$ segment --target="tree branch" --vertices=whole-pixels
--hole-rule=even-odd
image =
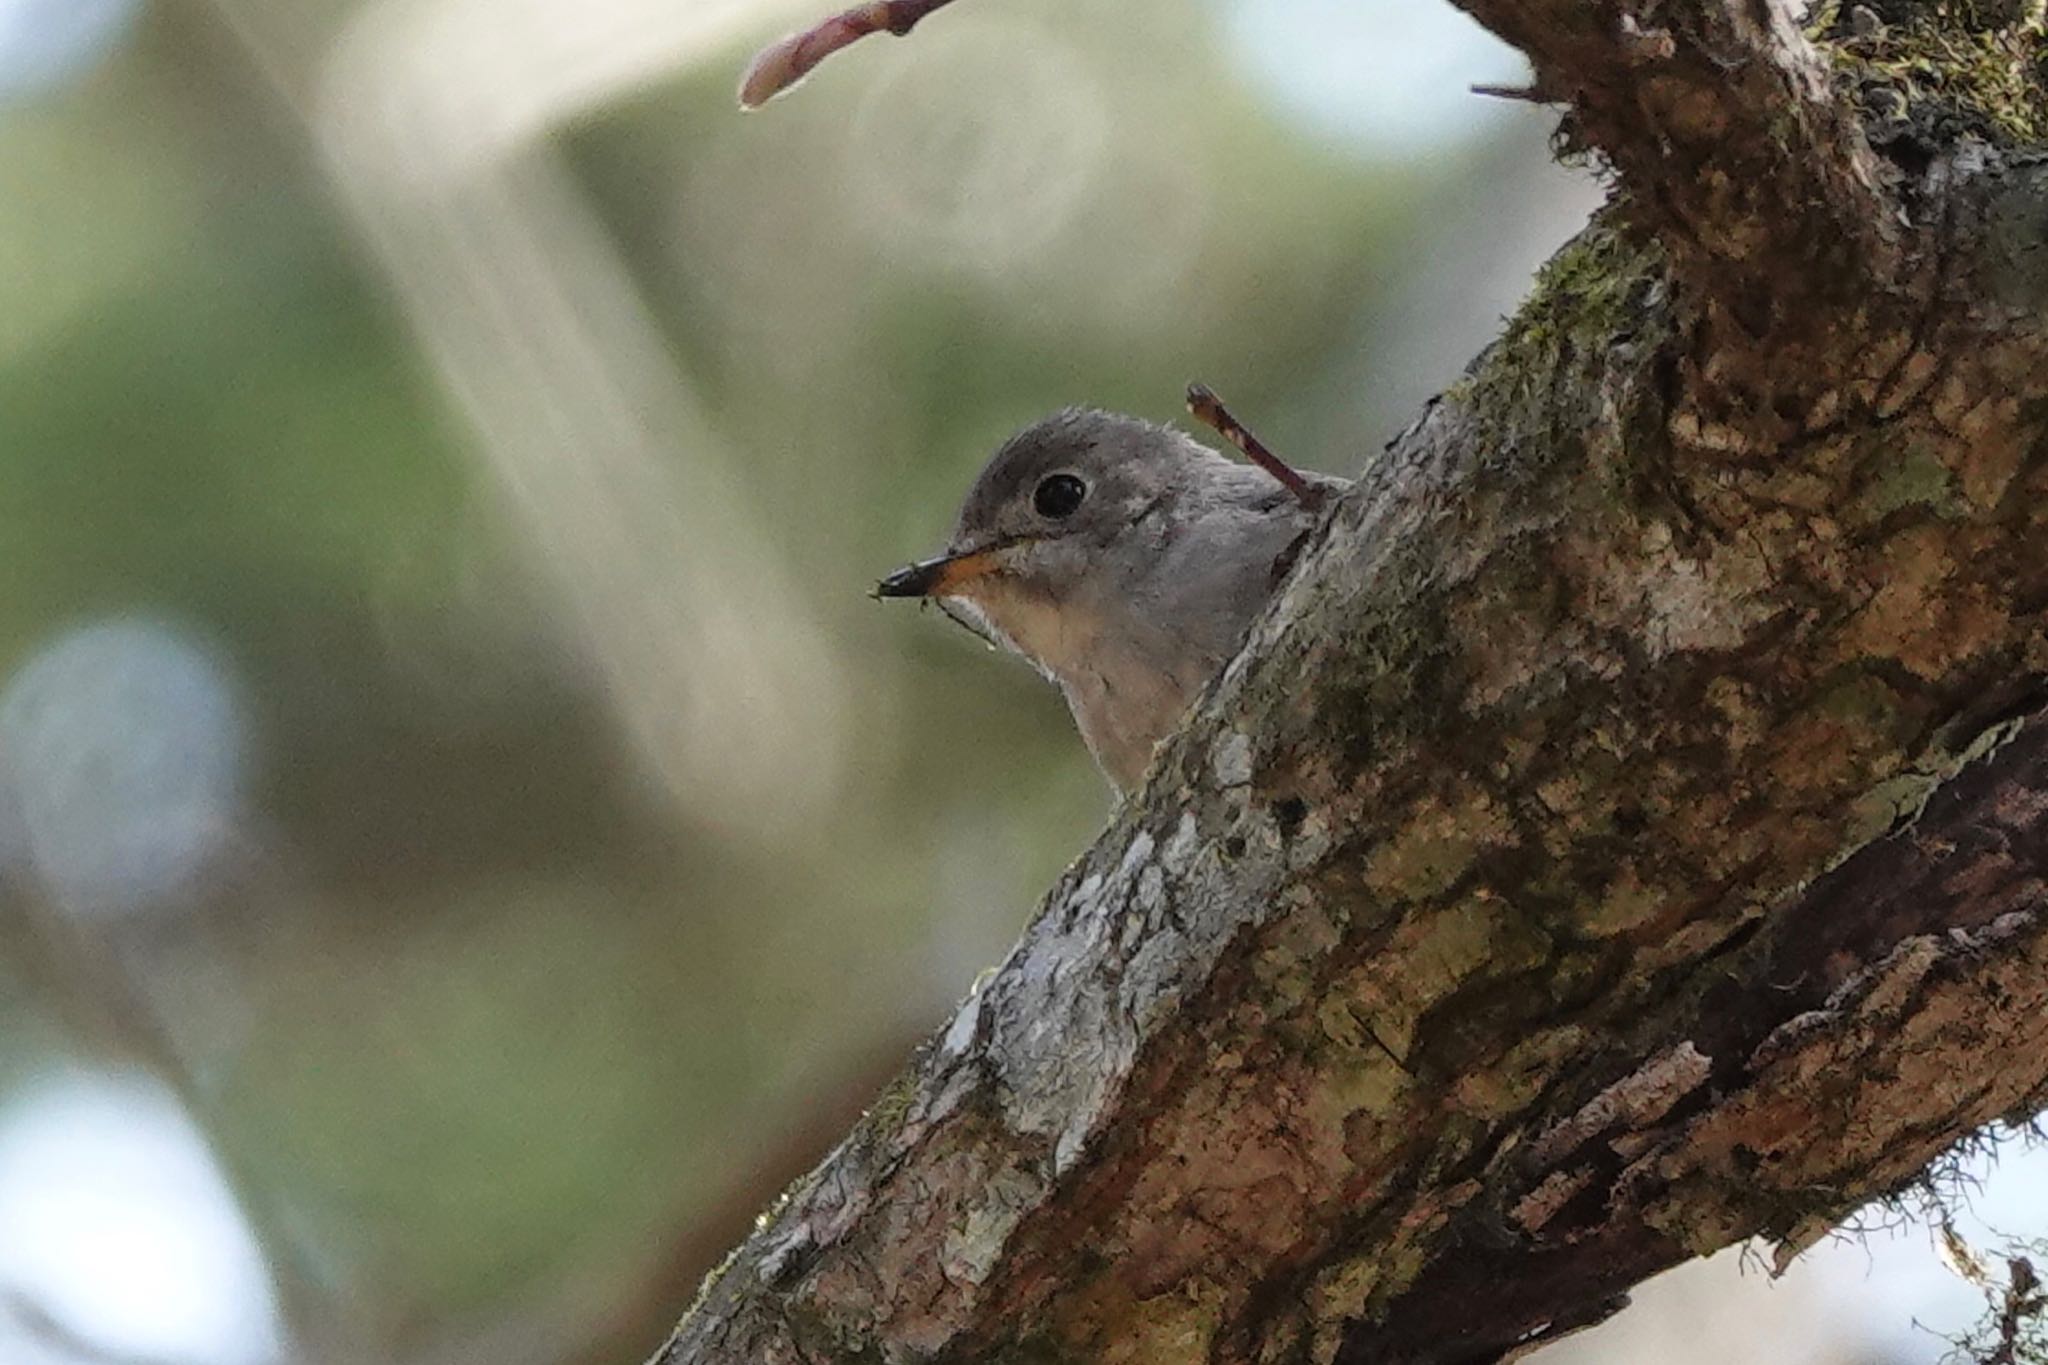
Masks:
[[[1053,892],[1018,947],[833,1156],[772,1211],[679,1327],[661,1361],[1493,1361],[1600,1317],[1644,1275],[1760,1232],[1790,1253],[1987,1121],[2040,1106],[2048,1080],[2048,342],[2031,302],[2048,297],[2048,161],[1961,145],[1908,186],[1926,241],[1909,290],[1880,280],[1891,242],[1856,133],[1813,87],[1812,55],[1774,7],[1644,15],[1473,3],[1538,53],[1538,80],[1568,92],[1632,193],[1556,258],[1503,338],[1359,479],[1135,798]],[[1744,322],[1752,292],[1811,302],[1798,318],[1767,302],[1777,355]]]
[[[1530,57],[1544,95],[1571,104],[1575,135],[1602,152],[1619,172],[1647,226],[1662,234],[1681,273],[1711,294],[1732,299],[1772,280],[1774,265],[1794,259],[1815,267],[1810,280],[1843,296],[1898,276],[1903,223],[1883,187],[1891,178],[1871,152],[1852,114],[1833,96],[1826,62],[1804,35],[1792,0],[1704,0],[1689,5],[1633,0],[1454,0],[1473,17]]]
[[[883,32],[905,37],[920,21],[952,0],[867,0],[764,47],[752,60],[742,78],[737,98],[743,109],[755,109],[798,84],[825,59],[862,38]]]

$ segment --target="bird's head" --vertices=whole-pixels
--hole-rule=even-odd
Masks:
[[[1007,608],[1062,604],[1114,589],[1118,579],[1145,550],[1132,539],[1211,465],[1228,466],[1220,457],[1177,431],[1124,415],[1070,408],[1031,426],[1007,441],[988,462],[968,492],[944,552],[896,571],[877,584],[876,595],[965,602],[1001,629]]]

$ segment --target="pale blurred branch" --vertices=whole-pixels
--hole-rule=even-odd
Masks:
[[[869,0],[789,35],[762,49],[751,61],[741,81],[738,98],[742,108],[753,109],[796,85],[825,59],[863,37],[885,32],[899,37],[908,35],[920,21],[952,0]]]
[[[557,122],[648,77],[650,42],[670,69],[710,59],[764,4],[675,5],[653,0],[604,0],[613,22],[592,24],[592,6],[503,6],[471,0],[377,0],[354,15],[309,71],[293,68],[299,19],[261,0],[210,0],[308,129],[323,172],[472,435],[486,487],[557,599],[652,784],[689,818],[732,840],[787,850],[814,829],[838,782],[849,737],[837,647],[818,626],[777,545],[778,526],[756,507],[730,452],[714,433],[618,248],[549,137]]]

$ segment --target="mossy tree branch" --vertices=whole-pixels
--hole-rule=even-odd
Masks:
[[[1972,102],[2036,79],[1920,81],[1896,108],[1837,102],[1868,87],[1861,28],[1803,38],[1771,4],[1623,9],[1471,0],[1470,8],[1532,51],[1541,80],[1622,172],[1620,200],[1553,262],[1506,335],[1361,477],[1139,793],[1053,892],[1017,948],[838,1150],[769,1214],[681,1324],[662,1362],[1493,1361],[1604,1314],[1644,1275],[1759,1233],[1790,1253],[1984,1123],[2048,1103],[2048,259],[2048,160]],[[1984,15],[1891,0],[1877,22],[1983,51]],[[2018,14],[1999,35],[2038,62],[2038,24]]]
[[[1806,284],[1848,299],[1894,279],[1901,264],[1906,226],[1894,212],[1886,189],[1896,177],[1868,146],[1854,113],[1834,97],[1827,60],[1802,31],[1800,11],[1788,0],[1704,0],[1686,5],[1620,0],[1455,0],[1458,5],[1531,58],[1538,92],[1569,105],[1571,136],[1598,150],[1619,172],[1641,225],[1662,235],[1679,272],[1743,311],[1753,335],[1771,331],[1783,284],[1774,268],[1790,258],[1809,263]]]

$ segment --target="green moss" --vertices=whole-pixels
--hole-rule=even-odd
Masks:
[[[2048,139],[2048,53],[2043,49],[2043,5],[2037,0],[1993,5],[1974,0],[1910,3],[1894,0],[1874,5],[1829,5],[1810,28],[1831,58],[1840,87],[1861,99],[1873,119],[1872,138],[1882,146],[1889,138],[1912,134],[1930,145],[1966,131],[2006,145],[2036,144]]]
[[[1221,1284],[1205,1279],[1189,1279],[1169,1293],[1152,1296],[1139,1302],[1135,1320],[1121,1326],[1118,1333],[1126,1347],[1138,1346],[1137,1358],[1161,1361],[1194,1361],[1211,1359],[1213,1344],[1225,1321],[1228,1295]]]
[[[1449,595],[1431,579],[1442,567],[1431,555],[1432,547],[1420,544],[1397,551],[1376,577],[1378,604],[1353,630],[1350,646],[1352,662],[1332,685],[1316,714],[1316,741],[1340,758],[1340,771],[1356,772],[1373,764],[1379,754],[1398,747],[1408,736],[1427,727],[1434,713],[1454,691],[1442,684],[1443,645],[1437,630],[1445,614],[1453,608]],[[1293,686],[1290,675],[1282,685]]]
[[[1530,952],[1520,928],[1501,902],[1469,898],[1425,919],[1408,944],[1403,970],[1402,990],[1407,1001],[1425,1006],[1452,994],[1468,979],[1489,969],[1497,971],[1524,964]]]
[[[1581,905],[1577,916],[1579,931],[1595,939],[1608,938],[1642,926],[1656,917],[1671,902],[1672,890],[1658,881],[1645,881],[1633,863],[1623,863],[1609,879],[1598,899]]]
[[[734,1247],[713,1267],[704,1276],[693,1299],[679,1321],[677,1332],[701,1311],[710,1296],[738,1261],[745,1247],[744,1243]]]
[[[1467,1183],[1446,1191],[1442,1199],[1430,1199],[1408,1213],[1397,1227],[1388,1228],[1376,1249],[1360,1258],[1360,1269],[1352,1284],[1369,1284],[1366,1311],[1360,1316],[1368,1316],[1395,1300],[1412,1286],[1443,1249],[1439,1234],[1464,1201],[1477,1191]],[[1426,1173],[1417,1177],[1418,1183],[1427,1186],[1432,1178]]]
[[[1532,291],[1498,340],[1484,352],[1447,395],[1470,409],[1486,428],[1500,437],[1492,452],[1497,459],[1513,458],[1518,433],[1551,435],[1552,393],[1559,381],[1601,366],[1618,338],[1638,332],[1652,313],[1649,297],[1661,273],[1662,252],[1653,242],[1632,240],[1604,213],[1555,255],[1539,270]]]
[[[1452,888],[1487,850],[1513,843],[1516,834],[1503,809],[1482,793],[1472,793],[1450,801],[1428,798],[1414,805],[1391,836],[1369,855],[1365,872],[1366,885],[1375,892],[1412,901],[1428,900]]]
[[[919,1079],[917,1067],[906,1067],[885,1088],[870,1107],[866,1116],[870,1127],[877,1136],[892,1133],[900,1127],[918,1093]]]
[[[1646,1212],[1643,1222],[1679,1244],[1693,1257],[1709,1256],[1741,1238],[1747,1228],[1744,1214],[1716,1206],[1706,1210],[1696,1209],[1675,1199]]]
[[[1510,1049],[1495,1065],[1471,1071],[1457,1087],[1457,1100],[1467,1116],[1484,1119],[1504,1119],[1523,1112],[1554,1082],[1559,1066],[1573,1057],[1583,1056],[1590,1046],[1584,1030],[1575,1024],[1538,1032]]]
[[[1327,1320],[1334,1317],[1353,1318],[1359,1315],[1381,1276],[1380,1266],[1372,1254],[1367,1254],[1333,1264],[1319,1272],[1310,1290],[1318,1319]]]
[[[1909,441],[1887,450],[1874,461],[1869,480],[1850,513],[1853,520],[1867,524],[1876,522],[1896,511],[1910,506],[1922,506],[1945,518],[1964,514],[1968,510],[1951,471],[1925,442]]]
[[[1815,709],[1826,719],[1854,727],[1865,733],[1889,734],[1899,719],[1899,696],[1888,683],[1871,674],[1858,672],[1843,678],[1819,698]]]
[[[1355,1063],[1347,1067],[1330,1067],[1326,1092],[1331,1108],[1344,1115],[1363,1114],[1375,1119],[1389,1118],[1399,1113],[1401,1101],[1414,1084],[1414,1078],[1374,1042],[1367,1038],[1354,1052]],[[1384,1020],[1376,1020],[1374,1032],[1391,1047],[1399,1047],[1406,1034],[1393,1034]]]

